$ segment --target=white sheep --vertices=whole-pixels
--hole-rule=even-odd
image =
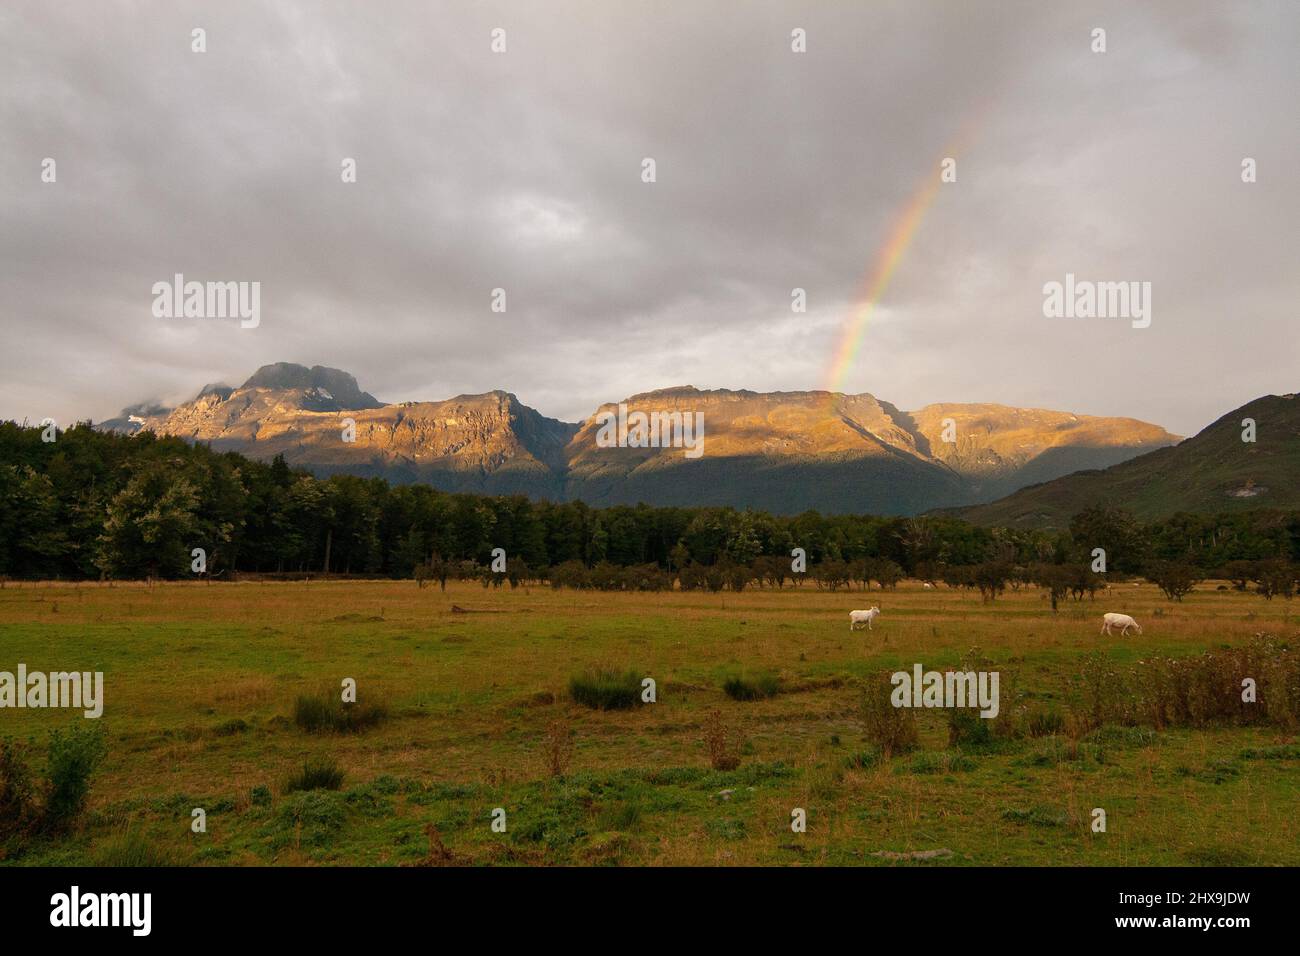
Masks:
[[[1105,613],[1101,633],[1111,634],[1111,627],[1122,627],[1121,636],[1126,636],[1130,627],[1135,628],[1138,634],[1142,634],[1142,627],[1129,615],[1114,613]]]
[[[877,606],[873,606],[868,610],[854,610],[850,612],[850,630],[856,629],[859,624],[865,623],[869,630],[873,629],[871,623],[875,617],[879,616],[881,612]]]

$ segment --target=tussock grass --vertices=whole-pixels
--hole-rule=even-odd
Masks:
[[[180,866],[182,862],[177,852],[150,839],[137,830],[129,828],[110,837],[92,849],[91,860],[93,866],[110,868],[163,867]]]
[[[300,791],[327,790],[337,790],[341,787],[345,774],[335,761],[327,757],[318,757],[307,761],[300,770],[290,776],[285,785],[284,792],[289,793]]]
[[[344,703],[338,692],[329,691],[311,695],[300,695],[295,702],[294,721],[298,727],[309,733],[357,733],[376,727],[388,719],[388,711],[384,705],[364,702]]]
[[[780,681],[776,674],[765,672],[754,675],[736,674],[729,675],[723,682],[723,689],[727,696],[736,701],[751,701],[775,697],[780,692]]]
[[[569,694],[575,702],[596,710],[625,710],[635,708],[640,702],[642,689],[641,684],[642,679],[635,670],[618,671],[612,668],[597,668],[573,675],[569,683]]]

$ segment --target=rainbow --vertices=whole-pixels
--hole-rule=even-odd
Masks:
[[[942,184],[940,176],[941,164],[937,163],[931,167],[894,222],[881,249],[867,272],[862,291],[844,326],[827,372],[825,390],[833,394],[843,391],[845,378],[856,361],[872,314],[886,291],[905,253],[917,232],[926,213],[938,195]],[[958,157],[987,110],[980,109],[969,119],[943,153],[943,157]]]
[[[887,288],[901,260],[917,231],[926,212],[937,196],[941,183],[937,169],[913,195],[891,228],[888,237],[867,276],[863,291],[843,329],[827,375],[826,390],[834,393],[842,390],[845,377],[857,358],[871,315]]]

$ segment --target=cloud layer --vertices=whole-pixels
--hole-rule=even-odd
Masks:
[[[0,14],[0,312],[0,418],[104,418],[138,399],[188,399],[204,382],[239,382],[261,364],[279,360],[344,367],[381,400],[398,401],[507,388],[548,415],[579,421],[601,402],[670,384],[788,390],[827,387],[832,359],[893,227],[946,155],[957,158],[957,183],[942,185],[902,256],[841,386],[912,408],[934,401],[987,401],[1145,418],[1187,435],[1253,396],[1297,390],[1300,190],[1297,186],[1300,8],[1291,2],[1056,5],[1037,3],[461,3],[6,4]],[[263,319],[255,330],[232,321],[155,319],[150,286],[180,271],[190,279],[260,281]],[[1152,282],[1153,323],[1044,319],[1042,285],[1065,277]],[[807,289],[808,312],[791,313],[791,288]],[[1241,183],[1241,160],[1257,159],[1259,182]],[[791,53],[790,31],[807,30],[807,53]],[[508,312],[490,311],[492,289],[507,290]],[[190,52],[193,28],[206,29],[207,53]],[[656,159],[657,183],[641,182],[642,158]],[[357,160],[357,183],[340,181],[344,157]],[[1107,53],[1091,52],[1093,28],[1106,28]],[[43,158],[57,160],[57,183],[41,182]],[[506,30],[506,53],[491,52],[491,30]]]

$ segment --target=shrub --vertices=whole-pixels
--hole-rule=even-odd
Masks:
[[[749,565],[738,563],[727,563],[722,568],[722,572],[729,587],[733,592],[741,592],[756,576],[755,570]]]
[[[1083,663],[1084,691],[1081,709],[1070,716],[1083,734],[1106,723],[1125,725],[1144,723],[1158,730],[1171,726],[1201,726],[1214,721],[1241,724],[1271,725],[1293,730],[1300,716],[1300,656],[1268,634],[1258,634],[1248,645],[1216,649],[1188,658],[1153,657],[1139,661],[1123,672],[1099,655],[1089,655]],[[1243,700],[1243,681],[1248,677],[1256,681],[1256,700]]]
[[[101,731],[75,726],[67,731],[53,730],[49,736],[44,821],[46,826],[55,829],[64,827],[77,817],[84,808],[90,786],[90,777],[105,756],[106,748]]]
[[[750,678],[743,675],[732,675],[726,678],[723,684],[723,689],[727,696],[737,701],[750,701],[775,697],[779,691],[779,680],[776,675],[769,673],[763,673]]]
[[[27,831],[35,821],[37,812],[34,800],[35,792],[24,746],[16,741],[7,738],[0,741],[0,839]]]
[[[1039,708],[1031,712],[1027,721],[1026,729],[1029,736],[1036,738],[1058,735],[1064,732],[1065,726],[1064,716],[1053,708]]]
[[[631,709],[640,702],[641,680],[636,671],[630,669],[622,672],[609,668],[599,668],[575,675],[571,678],[569,686],[570,695],[574,701],[591,708],[600,710]]]
[[[665,591],[672,590],[673,576],[655,564],[651,563],[625,568],[623,574],[627,589],[639,591]]]
[[[1025,706],[1016,692],[1014,675],[985,656],[980,647],[971,647],[964,653],[955,670],[957,674],[975,674],[976,680],[970,691],[972,698],[966,700],[967,706],[954,708],[946,712],[950,746],[959,745],[978,748],[990,747],[998,740],[1006,741],[1019,738],[1021,734],[1020,725]],[[978,674],[992,672],[998,673],[997,715],[985,718],[976,705],[975,695],[979,685]]]
[[[297,791],[334,790],[340,789],[344,776],[344,772],[333,759],[326,757],[318,757],[307,761],[298,773],[290,777],[284,788],[284,793],[292,793]]]
[[[909,751],[916,747],[919,740],[914,712],[910,707],[894,707],[891,701],[893,687],[888,674],[881,674],[869,682],[863,696],[862,715],[866,737],[879,748],[885,757]]]
[[[567,722],[558,718],[548,724],[544,744],[547,769],[551,777],[559,777],[564,775],[571,761],[573,750],[572,731]]]
[[[692,562],[679,567],[677,574],[678,583],[682,591],[693,591],[703,589],[704,585],[702,566]]]
[[[978,711],[970,708],[953,708],[946,710],[949,746],[987,747],[993,742],[992,720],[981,717]]]
[[[615,591],[624,590],[626,583],[625,576],[622,568],[608,561],[601,561],[590,570],[590,580],[592,588],[605,591]]]
[[[570,560],[554,567],[549,573],[549,578],[552,588],[557,589],[563,588],[584,589],[591,587],[591,578],[590,573],[583,562],[576,560]]]
[[[295,723],[307,733],[335,732],[340,733],[359,732],[382,723],[388,716],[387,708],[380,704],[356,703],[344,703],[338,692],[330,690],[314,696],[302,694],[296,699],[294,717]]]
[[[1084,657],[1081,666],[1084,702],[1084,708],[1081,715],[1086,726],[1082,728],[1085,733],[1107,722],[1129,723],[1130,710],[1135,698],[1128,691],[1124,674],[1101,652],[1094,652]]]
[[[710,763],[714,770],[727,771],[736,769],[740,763],[740,748],[735,734],[724,722],[721,711],[715,709],[706,718],[703,728],[703,739],[709,754]]]

